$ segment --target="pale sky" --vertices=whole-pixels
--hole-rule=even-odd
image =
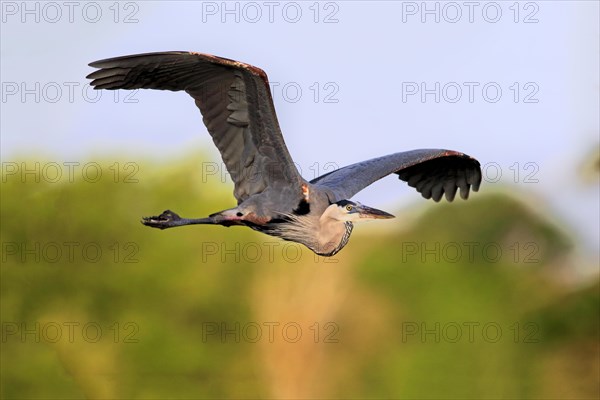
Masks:
[[[503,183],[521,192],[530,192],[543,210],[566,223],[565,230],[573,235],[581,248],[598,252],[600,238],[598,185],[581,182],[578,174],[581,161],[599,144],[599,9],[597,1],[473,2],[368,2],[364,1],[302,2],[164,2],[160,1],[106,2],[38,2],[4,1],[2,7],[1,48],[1,154],[3,163],[33,155],[56,161],[87,161],[108,158],[138,160],[156,157],[167,161],[201,148],[214,157],[207,162],[220,160],[192,101],[186,94],[154,91],[126,92],[93,92],[87,88],[88,63],[102,58],[153,51],[190,50],[219,55],[259,66],[269,74],[279,119],[289,150],[307,179],[314,178],[315,162],[322,173],[331,165],[339,166],[390,153],[418,148],[446,148],[462,151],[479,159],[484,167],[483,191],[494,189]],[[423,200],[411,189],[389,176],[353,198],[374,207],[392,210]]]

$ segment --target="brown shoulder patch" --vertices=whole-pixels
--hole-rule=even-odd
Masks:
[[[268,86],[268,79],[267,75],[264,70],[249,64],[218,56],[203,53],[195,52],[189,52],[189,54],[200,56],[209,60],[217,64],[225,65],[244,70],[248,71],[254,75],[260,77]]]

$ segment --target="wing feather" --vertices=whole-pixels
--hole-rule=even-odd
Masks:
[[[96,61],[88,65],[100,69],[87,75],[95,89],[152,89],[188,92],[203,115],[203,120],[235,184],[234,194],[239,203],[269,187],[301,195],[301,185],[303,181],[294,164],[286,146],[278,123],[267,77],[262,69],[228,59],[205,54],[188,52],[162,52],[132,55]]]
[[[327,190],[333,194],[332,202],[350,198],[360,191],[374,182],[386,176],[394,173],[398,175],[400,179],[407,182],[409,186],[414,187],[425,199],[433,198],[434,202],[440,201],[444,194],[448,201],[453,201],[459,188],[462,199],[467,199],[471,188],[476,192],[479,188],[482,176],[479,161],[465,154],[455,151],[439,149],[422,149],[397,153],[357,163],[334,171],[317,178],[309,183]]]

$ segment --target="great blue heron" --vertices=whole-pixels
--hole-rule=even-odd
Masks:
[[[95,89],[154,89],[176,91],[183,90],[191,95],[202,114],[204,123],[220,153],[234,184],[234,194],[238,206],[198,219],[183,218],[168,209],[158,216],[143,218],[142,224],[161,229],[194,224],[242,225],[267,234],[303,244],[319,255],[332,257],[347,244],[355,222],[369,219],[394,218],[391,214],[348,200],[355,194],[374,182],[393,173],[419,191],[424,198],[439,201],[444,194],[448,202],[453,200],[459,187],[462,199],[467,199],[470,187],[477,191],[482,180],[479,161],[460,152],[440,149],[423,149],[397,153],[353,164],[323,175],[309,182],[300,176],[285,145],[278,122],[266,74],[263,70],[247,64],[216,56],[192,52],[160,52],[119,57],[92,62],[88,65],[101,69],[87,75]]]

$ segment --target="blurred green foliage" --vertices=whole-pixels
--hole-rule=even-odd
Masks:
[[[438,204],[420,201],[419,208],[396,212],[397,220],[357,226],[348,246],[331,260],[318,257],[301,247],[244,229],[201,226],[161,231],[142,227],[138,218],[169,208],[185,216],[198,217],[233,206],[230,185],[223,185],[218,176],[205,176],[197,156],[171,165],[139,164],[132,183],[108,168],[114,161],[102,163],[103,177],[92,183],[76,175],[73,182],[36,182],[33,176],[3,176],[1,214],[2,265],[1,274],[2,318],[1,393],[3,398],[312,398],[599,398],[599,283],[574,287],[562,282],[574,271],[569,237],[521,200],[501,194],[486,195],[486,186],[466,203]],[[402,223],[415,213],[421,215],[411,224]],[[283,327],[291,323],[293,328],[284,333]]]

